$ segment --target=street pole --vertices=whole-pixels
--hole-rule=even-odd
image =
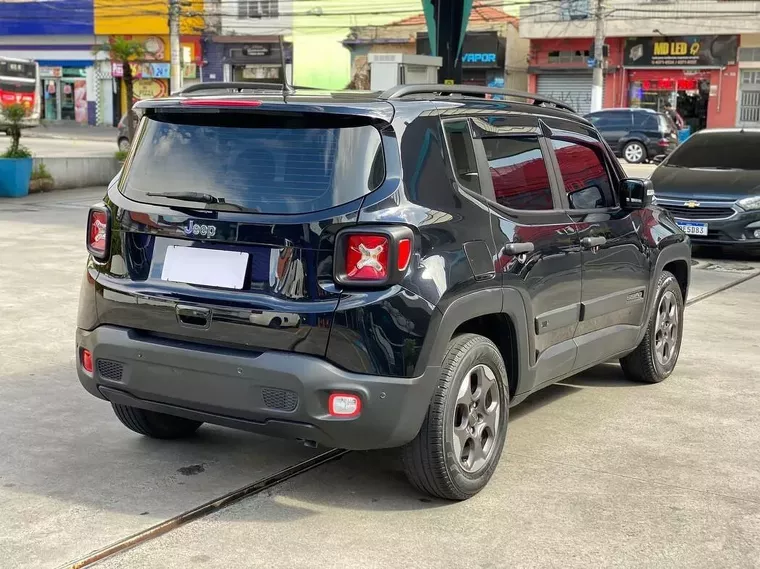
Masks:
[[[592,82],[591,101],[591,112],[595,112],[601,110],[603,105],[604,66],[604,20],[605,16],[604,11],[604,0],[596,0],[594,53],[593,54],[594,61]]]
[[[170,38],[170,78],[172,91],[175,92],[182,90],[182,72],[181,59],[180,36],[180,15],[181,11],[180,0],[169,0],[169,16]]]

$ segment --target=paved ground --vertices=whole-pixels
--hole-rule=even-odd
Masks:
[[[114,137],[113,141],[100,141],[77,139],[40,138],[22,137],[21,143],[31,151],[33,156],[46,158],[59,157],[113,157],[118,149]],[[0,135],[0,148],[5,148],[8,143],[8,138]]]
[[[505,457],[487,490],[462,505],[432,501],[412,491],[403,479],[392,453],[352,453],[259,495],[98,564],[105,568],[160,568],[453,567],[760,567],[760,424],[756,419],[760,396],[756,373],[760,366],[760,340],[755,333],[760,315],[760,277],[689,306],[682,356],[675,374],[660,386],[639,386],[623,381],[618,365],[602,366],[536,394],[513,411]],[[78,291],[85,256],[82,238],[87,205],[99,199],[103,189],[64,192],[0,202],[0,316],[7,326],[0,327],[0,426],[3,454],[0,470],[0,567],[35,568],[70,567],[70,561],[313,455],[314,451],[292,443],[206,426],[195,440],[159,444],[132,434],[117,422],[107,405],[83,392],[74,374],[73,337]],[[703,260],[694,268],[693,298],[760,270],[760,261],[724,258]]]
[[[44,123],[37,127],[25,130],[23,134],[24,137],[73,139],[112,142],[116,140],[117,136],[117,128],[109,126],[98,126],[82,125],[69,120],[65,122],[56,122]]]

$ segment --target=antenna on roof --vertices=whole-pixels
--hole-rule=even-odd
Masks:
[[[287,71],[285,55],[284,50],[284,44],[283,39],[281,34],[278,38],[279,40],[280,59],[283,77],[283,83],[284,87],[283,92],[286,93],[291,90],[291,86],[288,83]]]

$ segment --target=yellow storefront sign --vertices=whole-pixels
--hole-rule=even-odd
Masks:
[[[165,0],[141,0],[137,2],[126,2],[122,0],[94,0],[94,26],[96,35],[168,35],[168,12],[169,2]],[[204,0],[191,0],[182,3],[183,15],[180,19],[180,33],[186,35],[200,35],[204,28]]]

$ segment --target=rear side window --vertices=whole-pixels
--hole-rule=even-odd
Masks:
[[[659,131],[660,127],[660,124],[657,118],[657,116],[649,113],[641,113],[639,119],[638,117],[637,123],[642,130],[651,131]]]
[[[669,166],[689,168],[722,169],[760,170],[760,162],[757,155],[757,150],[760,146],[760,132],[752,131],[743,132],[721,132],[698,134],[689,138],[675,150],[666,163]],[[714,191],[722,192],[725,188],[716,186]]]
[[[196,116],[174,116],[170,122],[145,117],[129,167],[122,180],[120,189],[128,197],[137,201],[214,209],[251,211],[273,214],[290,214],[314,212],[349,202],[377,188],[384,181],[385,173],[380,134],[373,126],[312,126],[301,119],[274,119],[267,117],[252,119],[250,115],[223,119],[217,114]],[[193,204],[176,200],[189,192],[205,194],[225,203]]]
[[[552,145],[554,149],[571,209],[584,210],[615,207],[615,199],[610,179],[603,162],[598,153],[592,148],[572,142],[557,140],[552,140]]]
[[[447,140],[455,175],[459,183],[466,188],[477,193],[481,191],[477,168],[477,164],[473,144],[467,121],[449,121],[443,124]]]
[[[505,137],[503,138],[484,138],[483,142],[488,162],[496,200],[501,205],[517,210],[551,210],[554,206],[548,173],[537,137]]]

